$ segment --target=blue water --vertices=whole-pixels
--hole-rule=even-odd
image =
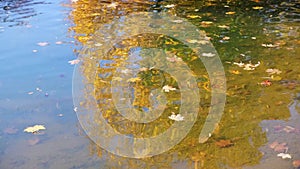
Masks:
[[[20,168],[18,169],[65,168],[83,168],[79,166],[89,167],[89,163],[93,163],[87,147],[89,140],[84,138],[84,135],[79,135],[80,128],[78,125],[76,115],[73,110],[72,95],[72,80],[73,66],[67,62],[76,58],[76,54],[73,51],[75,47],[71,34],[67,31],[71,24],[68,18],[69,8],[62,6],[69,1],[41,1],[37,0],[29,1],[25,0],[23,1],[0,1],[0,95],[0,168],[5,169]],[[44,135],[34,135],[22,132],[26,127],[31,126],[37,124],[45,125],[46,131]],[[47,46],[39,46],[38,42],[48,42]],[[3,6],[11,6],[12,10],[3,10]],[[40,140],[32,146],[30,140]],[[18,130],[11,133],[7,131],[7,128]],[[91,164],[93,168],[100,164]]]

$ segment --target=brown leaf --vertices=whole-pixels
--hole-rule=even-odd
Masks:
[[[271,148],[276,152],[278,152],[282,153],[287,151],[288,149],[287,144],[285,143],[278,143],[278,141],[276,145],[276,142],[274,142],[270,145],[270,149]],[[271,146],[272,145],[274,146]]]
[[[293,166],[296,168],[300,167],[300,159],[298,160],[294,160],[293,162]]]
[[[17,129],[13,127],[7,127],[9,128],[5,128],[3,131],[4,133],[9,134],[16,134],[18,130],[19,129]]]
[[[230,141],[232,140],[220,140],[215,143],[215,144],[220,147],[223,148],[232,146],[234,144]]]
[[[283,130],[288,133],[292,133],[296,132],[296,129],[294,127],[290,126],[285,126]]]
[[[272,149],[274,149],[279,143],[277,141],[275,141],[268,146]]]
[[[27,141],[30,146],[32,146],[38,144],[40,141],[41,140],[37,137],[34,138]]]

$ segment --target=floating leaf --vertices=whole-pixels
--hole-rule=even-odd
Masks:
[[[231,38],[227,36],[226,36],[221,39],[223,40],[229,40]]]
[[[165,85],[165,87],[164,85],[162,89],[166,92],[173,91],[177,90],[175,89],[177,88],[173,88],[172,86]]]
[[[277,81],[282,80],[282,77],[278,76],[273,76],[272,74],[271,79]]]
[[[233,63],[234,65],[238,65],[240,67],[244,67],[245,64],[241,62],[240,63],[234,62]]]
[[[128,82],[137,82],[142,80],[138,77],[134,77],[136,78],[131,78],[126,81]]]
[[[45,125],[35,125],[31,127],[26,127],[28,128],[24,129],[24,132],[32,133],[36,133],[40,130],[44,130],[47,129],[43,126]]]
[[[108,5],[106,6],[109,8],[115,8],[119,5],[118,4],[117,2],[113,2]]]
[[[202,56],[207,57],[214,57],[216,55],[213,53],[202,53]]]
[[[237,75],[241,74],[241,72],[237,70],[229,70],[230,73]]]
[[[75,59],[67,62],[71,65],[73,65],[77,64],[81,61],[79,59]]]
[[[279,143],[277,141],[275,141],[268,146],[272,149],[274,149]]]
[[[285,158],[291,159],[292,158],[290,154],[283,153],[279,153],[278,155],[277,153],[277,156],[282,158],[283,159],[287,159]]]
[[[164,6],[166,8],[174,8],[176,6],[173,4]]]
[[[215,143],[215,144],[220,147],[223,148],[232,146],[234,144],[230,141],[232,140],[220,140]]]
[[[278,152],[282,153],[287,151],[288,150],[287,143],[280,143],[276,141],[272,143],[268,146],[276,152]]]
[[[297,131],[294,127],[290,126],[286,126],[283,128],[283,132],[284,131],[287,133],[293,133]]]
[[[227,12],[224,14],[228,15],[232,15],[236,13],[232,11]]]
[[[254,8],[252,9],[259,10],[264,8],[260,6],[254,6],[256,7],[251,7]]]
[[[58,41],[54,43],[58,45],[63,44],[63,42],[62,41]]]
[[[279,46],[280,45],[267,44],[262,44],[263,47],[274,48]]]
[[[4,133],[9,134],[16,134],[18,130],[19,129],[17,129],[13,127],[7,127],[9,128],[5,128],[3,131]]]
[[[268,80],[264,80],[263,82],[259,83],[261,86],[267,87],[272,85],[272,82]]]
[[[27,141],[29,145],[33,146],[34,145],[38,144],[40,141],[41,140],[37,137],[34,138]]]
[[[174,111],[173,113],[172,111],[172,115],[168,117],[170,119],[176,121],[183,121],[184,119],[184,117],[183,116],[179,114],[175,115]]]
[[[260,65],[260,64],[259,60],[257,64],[253,64],[250,62],[247,64],[240,62],[241,63],[233,62],[234,65],[238,65],[240,67],[244,67],[244,70],[256,70],[254,69]]]
[[[293,166],[296,168],[300,167],[300,160],[294,160],[293,162]]]
[[[220,25],[217,27],[225,29],[230,29],[230,27],[226,25]]]
[[[202,21],[201,24],[206,25],[210,25],[214,23],[211,21]]]
[[[274,74],[280,74],[283,72],[278,69],[267,69],[266,72],[271,75]]]
[[[177,23],[182,23],[184,21],[182,20],[172,20],[172,22]]]
[[[195,15],[189,15],[186,17],[194,19],[197,18],[201,18],[201,16]]]
[[[209,43],[209,41],[207,40],[199,40],[193,39],[192,39],[185,40],[189,43],[193,43],[192,44],[196,43],[204,45]]]
[[[36,90],[37,91],[42,92],[42,89],[41,89],[37,87]]]
[[[40,46],[46,46],[50,44],[47,42],[40,42],[36,44]]]
[[[166,57],[167,60],[171,62],[178,62],[183,60],[179,57],[177,57],[176,55],[172,57]]]
[[[149,69],[145,67],[143,67],[138,70],[140,71],[148,71]]]

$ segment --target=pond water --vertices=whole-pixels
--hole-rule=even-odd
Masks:
[[[0,169],[65,169],[164,168],[203,168],[207,169],[228,168],[259,168],[292,169],[300,166],[300,71],[299,67],[300,55],[300,4],[297,0],[279,1],[234,1],[199,1],[187,0],[157,1],[128,0],[118,1],[84,0],[62,1],[40,0],[0,0],[0,7],[0,165]],[[193,104],[186,108],[195,107],[197,116],[187,135],[170,149],[151,157],[139,158],[127,158],[117,155],[97,144],[95,138],[101,140],[102,133],[97,133],[97,128],[92,130],[87,128],[80,117],[81,107],[93,110],[93,104],[85,94],[90,94],[96,101],[97,110],[112,127],[123,135],[137,138],[157,136],[174,124],[184,124],[189,120],[187,112],[182,112],[184,99]],[[213,82],[211,77],[221,69],[214,68],[215,72],[207,72],[208,68],[204,61],[219,57],[225,73],[226,85],[226,103],[219,123],[211,127],[210,137],[203,143],[199,143],[199,136],[212,106],[212,91],[220,89],[223,84]],[[160,23],[146,24],[153,28],[161,27],[173,33],[174,37],[165,36],[164,31],[154,34],[148,33],[134,34],[140,28],[144,26],[137,16],[130,19],[131,25],[126,25],[126,16],[137,12],[154,12],[158,17],[163,13],[177,18],[170,17],[170,24]],[[130,110],[136,110],[140,113],[146,112],[145,117],[152,110],[162,110],[149,124],[132,122],[136,117],[123,117],[122,108],[118,108],[118,104],[123,105],[124,100],[132,103]],[[198,30],[205,31],[203,39],[193,38],[190,28],[177,34],[172,32],[188,22],[195,26]],[[215,48],[205,52],[199,57],[183,41],[196,45],[211,45]],[[78,82],[93,87],[91,93],[80,93],[85,102],[79,102],[77,96]],[[43,125],[46,129],[35,132],[25,132],[24,129],[35,125]],[[195,95],[185,94],[182,88],[186,84],[194,87]],[[183,115],[183,121],[176,122],[168,117],[173,113]],[[105,141],[114,146],[123,145],[112,139]],[[86,81],[77,81],[78,72],[82,73]],[[161,91],[164,86],[169,86],[169,92]],[[195,81],[189,79],[189,71],[193,72],[192,76]],[[100,126],[104,124],[96,120],[92,122]],[[119,84],[120,79],[126,79],[124,84]],[[114,38],[120,39],[115,43],[111,43]],[[185,62],[189,70],[180,64]],[[157,51],[148,51],[155,48],[162,49]],[[165,69],[165,64],[172,66]],[[129,31],[135,35],[130,37]]]

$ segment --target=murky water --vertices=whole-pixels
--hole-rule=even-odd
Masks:
[[[244,2],[236,1],[163,1],[157,3],[153,1],[120,1],[116,2],[91,0],[65,1],[21,0],[22,1],[2,0],[0,4],[0,73],[0,169],[45,169],[58,168],[65,169],[94,168],[213,168],[255,168],[293,169],[300,160],[300,103],[300,70],[298,65],[300,60],[300,38],[300,3],[292,0],[283,2],[273,1],[264,2],[257,0]],[[178,113],[182,97],[178,92],[180,84],[168,73],[161,72],[157,68],[163,63],[182,61],[186,63],[195,74],[196,84],[200,94],[198,116],[189,134],[177,145],[168,151],[156,156],[141,159],[125,158],[110,153],[96,145],[82,129],[74,110],[72,96],[72,79],[74,66],[67,62],[75,59],[79,56],[81,60],[80,64],[87,77],[96,72],[100,75],[90,80],[86,83],[92,83],[96,91],[95,97],[104,117],[108,123],[121,133],[138,137],[149,137],[158,135],[172,125],[174,121],[168,118],[172,112]],[[200,132],[210,107],[211,91],[210,78],[201,60],[194,57],[194,53],[177,39],[164,36],[146,34],[125,39],[114,45],[104,58],[99,49],[109,44],[109,40],[114,38],[110,31],[116,29],[111,24],[114,18],[122,21],[129,13],[146,11],[164,13],[182,18],[170,21],[180,26],[185,18],[199,29],[204,31],[217,51],[225,70],[227,88],[225,109],[220,122],[206,143],[198,143]],[[111,79],[129,79],[131,100],[136,110],[147,111],[153,109],[150,105],[154,102],[154,109],[160,109],[161,100],[166,99],[167,105],[160,118],[148,124],[133,123],[122,117],[110,102],[113,96],[109,93]],[[142,49],[148,47],[159,48],[178,57],[161,60],[164,56],[155,57],[145,64],[139,61]],[[44,125],[46,129],[35,133],[28,133],[23,131],[27,126]],[[122,70],[130,68],[138,70],[132,79],[122,76]],[[152,93],[167,84],[173,87],[178,91]],[[132,26],[115,37],[121,37],[129,30],[134,32],[137,26]],[[102,61],[95,63],[87,58],[81,58],[84,54]],[[202,44],[207,42],[193,39],[184,39],[188,42]],[[105,23],[107,31],[99,34],[98,30]],[[95,42],[95,35],[101,35],[102,41]],[[131,66],[124,65],[122,58],[129,58],[127,63]]]

